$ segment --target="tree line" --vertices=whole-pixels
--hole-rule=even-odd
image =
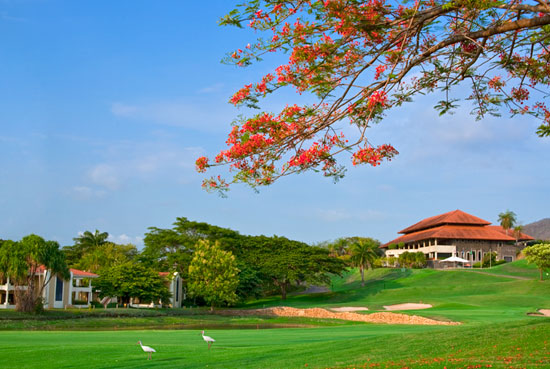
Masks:
[[[50,276],[59,275],[65,279],[69,278],[69,267],[95,273],[100,276],[91,282],[101,298],[105,296],[115,296],[123,303],[129,302],[131,298],[137,298],[142,302],[168,301],[170,294],[165,278],[159,272],[179,273],[182,277],[184,291],[195,304],[213,306],[231,305],[248,299],[277,294],[286,299],[287,294],[299,286],[308,283],[317,284],[328,283],[331,275],[342,273],[348,265],[347,261],[331,256],[327,248],[316,246],[278,236],[254,236],[242,235],[236,231],[181,217],[176,219],[172,228],[150,227],[145,235],[144,248],[140,251],[132,244],[118,244],[109,241],[107,232],[87,231],[74,238],[74,245],[62,247],[55,241],[47,241],[36,235],[29,235],[18,241],[0,240],[0,278],[10,277],[10,283],[16,286],[29,286],[25,289],[16,289],[16,310],[29,312],[42,310],[42,293],[49,280],[42,285],[35,283],[34,275],[42,266],[51,271]]]

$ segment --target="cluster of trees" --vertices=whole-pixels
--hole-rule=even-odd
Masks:
[[[405,251],[399,255],[398,260],[399,264],[403,267],[414,268],[422,268],[426,266],[427,262],[425,254],[421,252],[411,252]]]
[[[195,222],[180,216],[170,229],[151,227],[144,237],[145,246],[138,258],[143,264],[158,270],[178,271],[188,283],[187,287],[190,295],[203,300],[210,305],[221,303],[229,303],[279,292],[284,300],[291,287],[304,282],[313,283],[328,283],[330,274],[340,274],[346,267],[346,261],[330,256],[326,248],[308,245],[304,243],[277,236],[253,236],[241,235],[236,231],[200,222]],[[211,287],[199,282],[206,275],[203,266],[195,260],[202,255],[208,252],[221,258],[219,263],[214,263],[210,269],[216,274],[222,273],[217,269],[222,258],[227,265],[226,280],[237,281],[229,283],[236,288],[234,294],[229,292],[212,300],[213,291],[207,292]]]
[[[11,282],[18,286],[30,286],[16,295],[17,309],[24,311],[31,311],[41,304],[42,291],[45,285],[38,284],[33,277],[36,271],[43,266],[52,271],[51,276],[58,274],[64,278],[69,278],[69,268],[75,268],[99,274],[99,278],[93,280],[94,287],[100,292],[100,296],[117,296],[121,302],[128,302],[130,298],[137,298],[142,302],[168,301],[169,293],[166,281],[158,272],[178,272],[183,278],[185,291],[198,303],[211,306],[230,305],[249,298],[281,293],[283,300],[295,286],[305,283],[329,283],[331,274],[340,274],[349,265],[344,260],[330,256],[328,249],[276,236],[246,236],[232,230],[178,217],[172,229],[150,228],[144,238],[145,247],[140,253],[133,244],[121,245],[108,241],[108,232],[87,231],[75,238],[73,245],[60,248],[56,242],[43,240],[40,236],[30,235],[17,242],[0,240],[0,277],[9,277]],[[371,261],[368,257],[357,261],[361,266]]]

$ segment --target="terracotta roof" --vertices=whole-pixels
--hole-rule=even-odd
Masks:
[[[159,272],[158,274],[163,277],[165,277],[169,275],[171,273],[167,272]]]
[[[99,275],[93,273],[70,268],[70,272],[72,272],[74,276],[84,277],[88,277],[93,278],[99,277]],[[39,273],[43,273],[47,270],[46,269],[44,265],[40,265],[37,270]]]
[[[491,224],[491,223],[487,221],[469,214],[457,209],[453,211],[446,213],[427,218],[421,221],[398,232],[399,233],[406,234],[426,229],[435,227],[446,224],[462,225],[479,226],[483,226]]]
[[[74,276],[82,277],[86,277],[93,278],[99,277],[99,275],[93,273],[70,268],[70,270]]]
[[[518,241],[523,241],[534,240],[534,238],[522,232],[520,232],[520,234],[518,238]],[[504,234],[506,234],[506,233],[505,229],[498,225],[490,225],[492,226],[488,226],[488,227]],[[507,234],[513,238],[514,238],[515,241],[515,235],[513,229],[509,229]]]
[[[408,233],[397,238],[381,246],[381,247],[386,248],[389,244],[402,242],[406,243],[432,239],[469,239],[476,240],[499,241],[515,241],[515,238],[510,235],[506,235],[502,230],[497,230],[498,226],[488,226],[482,227],[478,226],[446,225],[442,225],[437,227],[426,229],[420,231]]]

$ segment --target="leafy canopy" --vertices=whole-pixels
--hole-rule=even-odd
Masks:
[[[17,310],[28,312],[34,311],[37,306],[41,305],[41,300],[42,292],[53,276],[58,275],[67,280],[71,277],[63,254],[59,248],[59,244],[55,241],[47,241],[37,235],[31,234],[24,237],[18,242],[8,240],[0,243],[0,275],[9,277],[11,282],[15,286],[26,286],[26,289],[16,290],[15,298]],[[49,270],[49,278],[39,285],[37,282],[36,275],[42,272],[42,268]]]
[[[452,93],[462,84],[472,92],[465,99],[471,103],[473,114],[479,119],[506,111],[512,115],[526,114],[542,121],[537,132],[540,137],[550,136],[550,111],[546,102],[550,80],[550,1],[456,0],[425,0],[396,2],[384,0],[247,0],[221,20],[221,25],[248,26],[260,35],[256,41],[231,53],[224,61],[239,66],[247,66],[273,52],[287,53],[289,61],[255,82],[247,84],[230,98],[233,105],[258,108],[261,99],[285,87],[292,87],[299,93],[311,93],[319,101],[310,105],[288,105],[277,112],[264,112],[235,120],[227,141],[228,149],[221,152],[212,160],[202,156],[195,162],[199,173],[213,166],[228,165],[235,174],[229,182],[219,176],[205,180],[203,186],[208,190],[226,191],[230,182],[242,182],[254,187],[268,185],[283,176],[311,170],[319,171],[336,180],[344,176],[345,168],[337,159],[338,154],[347,153],[353,165],[367,164],[375,166],[399,153],[392,145],[370,142],[367,129],[382,120],[386,112],[407,102],[419,95],[438,91],[442,97],[435,107],[442,114],[453,111],[460,100]],[[357,130],[356,134],[345,137],[340,127],[348,123]]]
[[[194,296],[201,296],[212,308],[224,304],[231,305],[238,301],[236,291],[239,284],[238,269],[234,255],[231,252],[222,250],[218,241],[212,243],[207,240],[200,240],[196,245],[192,260],[189,266],[189,281],[188,286],[190,294]]]
[[[247,238],[248,246],[249,262],[257,266],[262,275],[281,290],[282,299],[286,299],[286,293],[293,282],[330,283],[330,274],[340,274],[345,269],[346,265],[344,261],[330,256],[328,250],[324,248],[311,246],[301,242],[290,240],[284,237],[276,237],[257,236]]]
[[[168,302],[170,297],[170,293],[164,277],[160,276],[158,272],[139,263],[126,262],[103,270],[101,276],[93,280],[93,285],[99,292],[100,297],[111,296],[117,296],[123,301],[127,301],[131,298],[137,298],[143,303],[156,302],[160,301],[164,302]]]
[[[540,280],[544,279],[543,278],[543,270],[550,268],[550,243],[540,243],[524,248],[523,252],[528,263],[532,263],[536,265],[540,272]]]

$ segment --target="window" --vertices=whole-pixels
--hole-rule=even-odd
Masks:
[[[175,301],[178,302],[179,300],[179,279],[180,278],[176,277],[176,288]]]
[[[55,301],[62,301],[63,299],[63,279],[61,279],[58,275],[56,278]]]

